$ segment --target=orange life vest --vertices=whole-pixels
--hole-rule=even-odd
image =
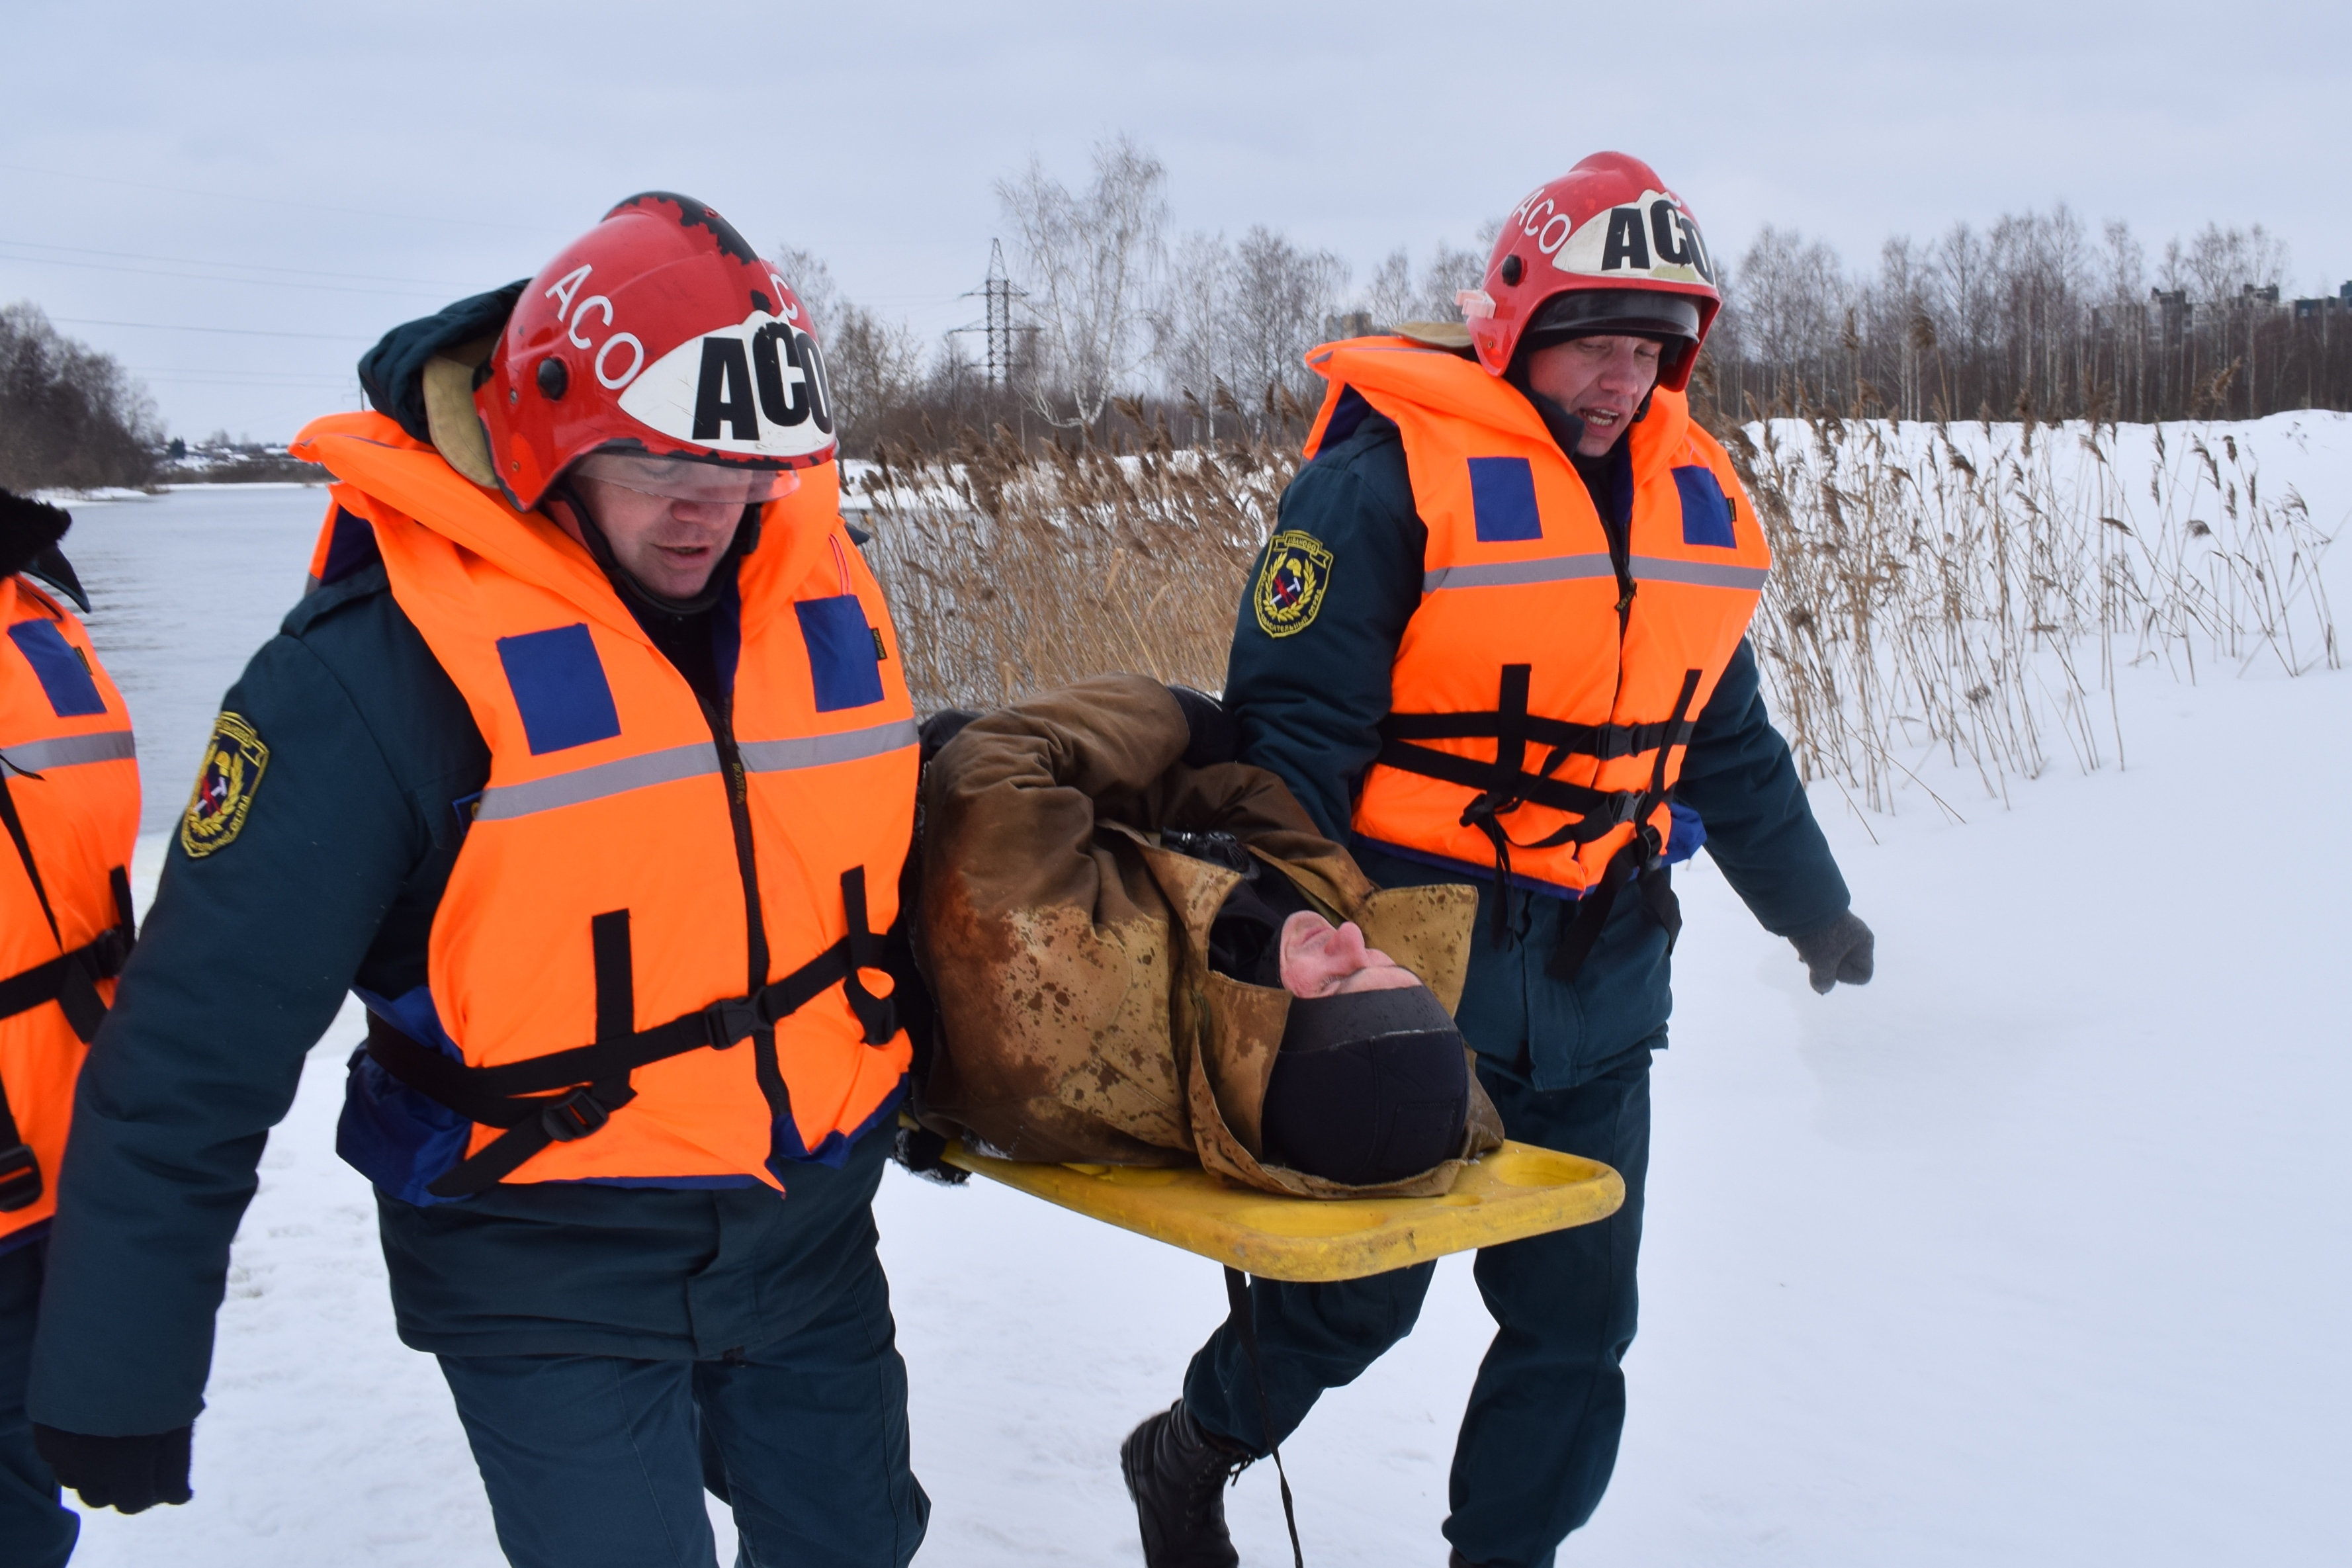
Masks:
[[[751,1177],[782,1187],[776,1159],[831,1158],[891,1107],[912,1055],[877,968],[911,832],[919,742],[882,596],[838,520],[835,467],[805,469],[799,490],[763,510],[758,542],[740,560],[740,647],[727,712],[707,716],[691,688],[650,641],[587,552],[542,515],[519,513],[378,414],[317,420],[293,447],[336,475],[329,529],[345,513],[371,523],[395,597],[467,702],[492,759],[428,940],[435,1041],[372,1018],[370,1052],[402,1081],[475,1121],[464,1162],[426,1188],[445,1198],[505,1181]]]
[[[1381,748],[1353,808],[1354,831],[1376,845],[1574,895],[1656,867],[1672,821],[1667,802],[1692,725],[1744,635],[1771,561],[1761,530],[1720,446],[1692,422],[1684,395],[1661,389],[1627,437],[1633,489],[1624,581],[1588,489],[1525,395],[1470,360],[1395,337],[1327,344],[1307,360],[1331,384],[1306,450],[1319,451],[1346,388],[1399,426],[1417,511],[1428,529],[1422,598],[1399,643]]]
[[[9,646],[0,649],[0,816],[13,846],[0,849],[0,1237],[47,1219],[54,1210],[54,1177],[68,1138],[77,1073],[107,1008],[133,934],[128,870],[140,821],[140,789],[128,710],[76,617],[25,576],[0,578],[0,617]]]

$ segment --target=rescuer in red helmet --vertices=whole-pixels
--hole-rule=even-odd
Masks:
[[[1714,264],[1689,206],[1639,160],[1604,152],[1527,196],[1506,219],[1481,289],[1463,293],[1464,326],[1418,324],[1310,352],[1328,392],[1239,616],[1224,692],[1245,762],[1267,768],[1384,885],[1475,880],[1482,925],[1456,1020],[1510,1137],[1606,1162],[1624,1176],[1626,1203],[1610,1220],[1482,1251],[1475,1275],[1499,1328],[1471,1394],[1454,1456],[1446,1531],[1455,1568],[1549,1568],[1562,1539],[1588,1520],[1608,1484],[1622,1422],[1649,1133],[1648,1068],[1665,1040],[1668,955],[1681,921],[1667,869],[1704,844],[1764,926],[1791,939],[1817,992],[1870,979],[1873,947],[1761,699],[1746,629],[1770,563],[1764,535],[1722,447],[1693,421],[1683,392],[1720,303]],[[1323,1390],[1349,1383],[1412,1326],[1432,1273],[1427,1266],[1339,1284],[1252,1283],[1246,1302],[1256,1343],[1230,1320],[1193,1358],[1180,1401],[1133,1431],[1120,1455],[1150,1568],[1234,1568],[1222,1484],[1297,1427]]]
[[[222,1279],[267,1131],[288,1110],[302,1060],[349,991],[367,1008],[367,1043],[351,1058],[338,1152],[375,1184],[380,1233],[403,1341],[440,1358],[510,1562],[581,1568],[713,1562],[704,1489],[731,1502],[747,1562],[904,1565],[922,1538],[929,1504],[909,1470],[904,1384],[870,1211],[911,1051],[894,1004],[898,877],[910,836],[919,742],[887,609],[837,510],[835,442],[821,352],[793,289],[715,211],[656,192],[628,199],[535,277],[394,331],[361,366],[374,412],[318,419],[294,446],[335,478],[307,595],[227,696],[137,958],[92,1054],[61,1190],[28,1412],[58,1478],[96,1506],[183,1501]]]

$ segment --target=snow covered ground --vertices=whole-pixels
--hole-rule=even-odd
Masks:
[[[1613,1491],[1562,1563],[1853,1565],[2339,1563],[2352,1559],[2341,1479],[2352,1469],[2351,1037],[2344,985],[2352,827],[2339,805],[2352,759],[2352,677],[2251,678],[2189,688],[2146,668],[2123,672],[2119,700],[2131,770],[2050,773],[2000,809],[1930,771],[1965,826],[1908,793],[1902,816],[1860,818],[1826,785],[1815,801],[1880,943],[1876,983],[1815,998],[1788,947],[1757,929],[1703,858],[1686,872],[1673,1049],[1659,1060],[1642,1337],[1631,1355],[1632,1416]],[[352,1008],[317,1050],[240,1236],[188,1508],[89,1517],[79,1563],[242,1567],[352,1562],[468,1568],[499,1563],[478,1484],[434,1365],[394,1339],[365,1184],[331,1152],[341,1063],[358,1032]],[[1173,1397],[1186,1356],[1223,1311],[1215,1266],[982,1184],[947,1191],[891,1173],[878,1208],[913,1393],[916,1467],[936,1506],[924,1561],[976,1568],[1139,1562],[1114,1449],[1131,1423]],[[79,509],[73,554],[102,600],[94,630],[141,722],[153,831],[173,821],[215,697],[290,596],[324,498],[318,491],[222,493]],[[1308,1559],[1318,1565],[1438,1563],[1453,1426],[1490,1325],[1461,1258],[1444,1263],[1418,1332],[1352,1387],[1331,1394],[1287,1449]],[[1232,1496],[1244,1563],[1271,1565],[1286,1555],[1273,1477],[1261,1467]],[[2340,458],[2295,478],[2324,518],[2352,503]],[[142,878],[154,876],[162,837],[142,844]]]

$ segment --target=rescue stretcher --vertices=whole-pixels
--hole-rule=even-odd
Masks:
[[[1612,1166],[1514,1141],[1465,1167],[1449,1193],[1437,1197],[1328,1200],[1280,1196],[1228,1182],[1196,1166],[1180,1168],[1034,1163],[995,1159],[968,1152],[960,1141],[950,1142],[941,1158],[960,1168],[1091,1217],[1218,1261],[1246,1275],[1291,1282],[1322,1282],[1363,1277],[1460,1252],[1597,1222],[1614,1213],[1625,1199],[1622,1179]]]

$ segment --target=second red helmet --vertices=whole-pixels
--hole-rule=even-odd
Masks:
[[[1503,374],[1524,343],[1606,333],[1654,337],[1664,343],[1658,384],[1678,392],[1685,386],[1697,352],[1722,305],[1715,265],[1687,205],[1644,163],[1622,153],[1595,153],[1523,199],[1506,219],[1489,260],[1482,289],[1459,296],[1479,360],[1491,374]]]
[[[719,214],[693,199],[658,191],[627,198],[541,271],[518,301],[474,396],[500,484],[518,509],[531,510],[567,466],[600,452],[744,470],[791,470],[829,460],[838,448],[823,360],[805,310],[783,278]]]

